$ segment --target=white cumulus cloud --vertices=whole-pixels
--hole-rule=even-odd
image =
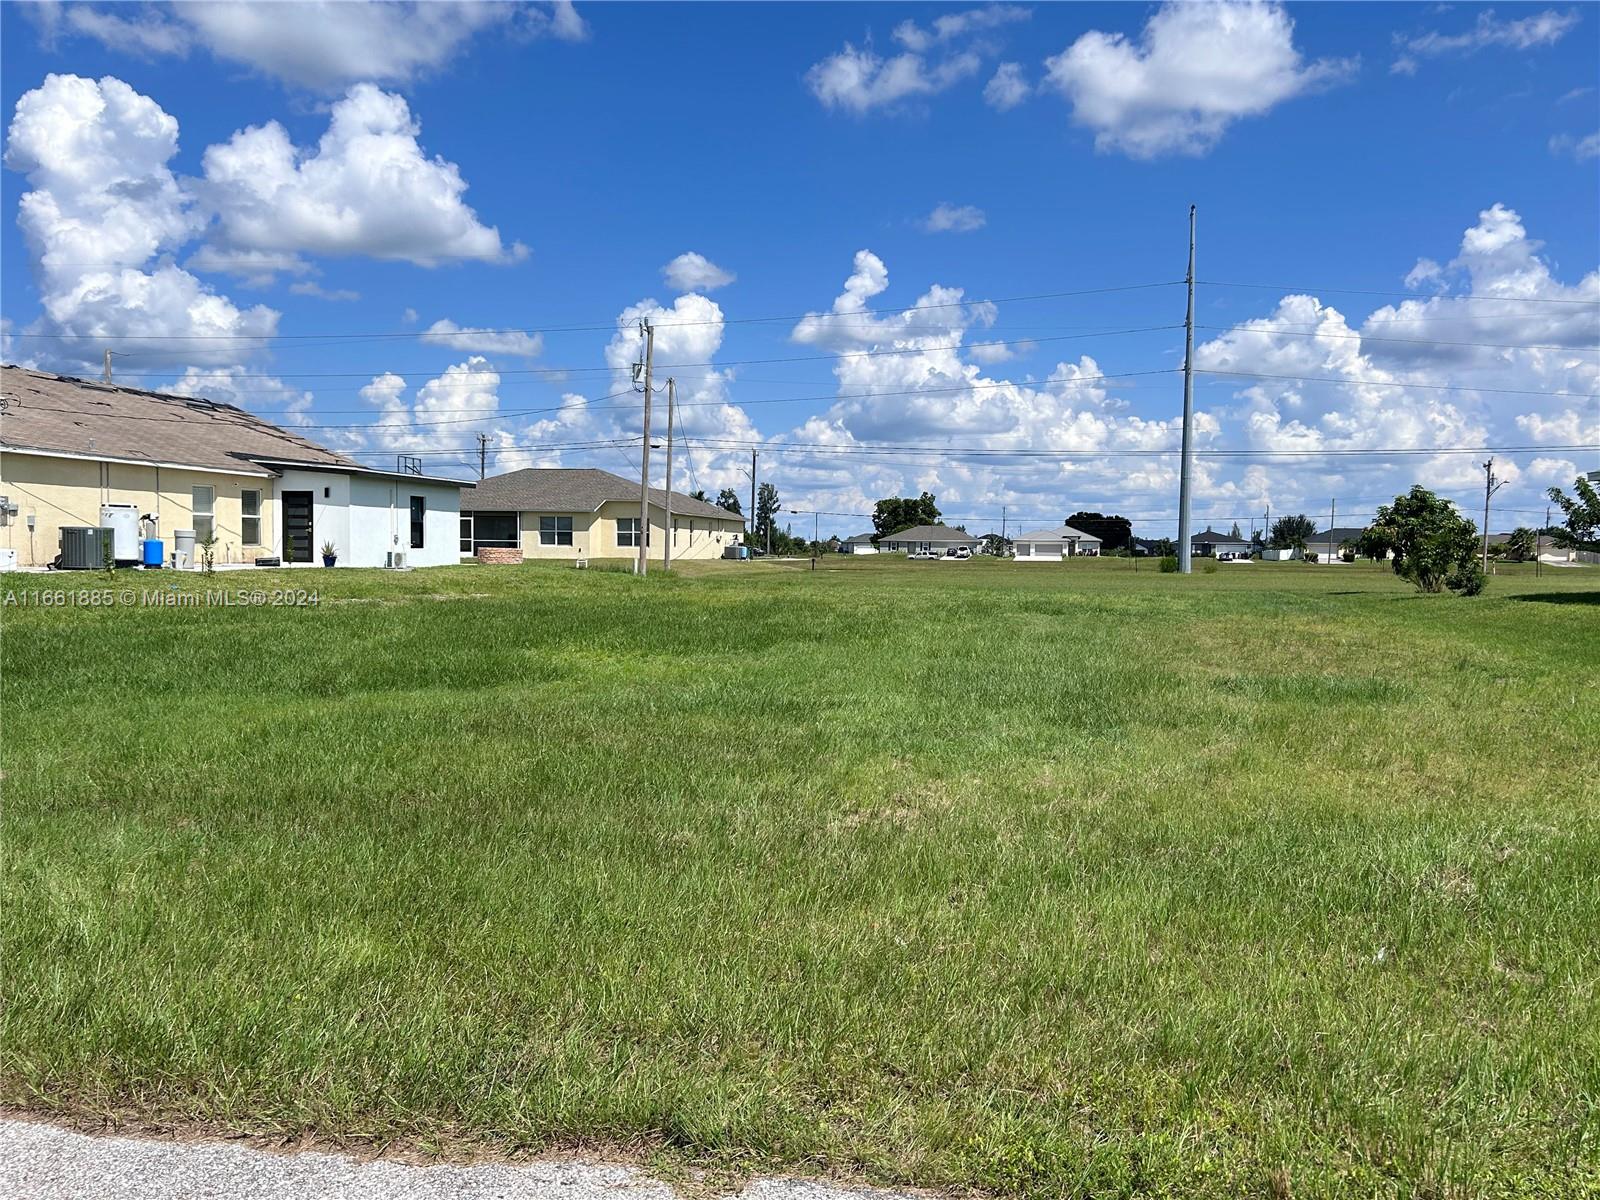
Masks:
[[[984,93],[985,102],[997,111],[1009,111],[1024,102],[1033,90],[1023,75],[1021,64],[1014,62],[1003,62],[998,66],[994,75],[985,86]]]
[[[734,283],[737,277],[697,252],[690,251],[679,255],[661,268],[661,274],[670,287],[683,292],[701,291],[708,292]]]
[[[490,329],[463,327],[448,319],[439,319],[420,335],[420,340],[426,343],[440,345],[463,351],[485,354],[507,355],[530,358],[537,357],[543,351],[543,338],[541,333],[510,329]]]
[[[974,205],[954,205],[943,201],[919,223],[925,232],[970,232],[982,228],[986,223],[986,214]]]
[[[1202,155],[1212,148],[1231,124],[1243,118],[1262,115],[1284,101],[1347,78],[1354,68],[1348,60],[1307,61],[1293,43],[1294,24],[1281,5],[1256,0],[1221,0],[1212,4],[1166,3],[1149,18],[1137,43],[1122,34],[1090,31],[1047,62],[1047,82],[1071,103],[1075,122],[1094,131],[1096,148],[1146,159],[1168,154]]]
[[[462,198],[467,186],[455,164],[426,156],[417,140],[420,131],[404,98],[361,83],[332,106],[329,127],[314,150],[295,147],[283,127],[274,121],[237,132],[229,141],[206,149],[201,194],[218,221],[215,239],[220,251],[286,254],[361,255],[431,266],[448,260],[511,261],[527,254],[521,243],[505,246],[496,228],[483,225]]]

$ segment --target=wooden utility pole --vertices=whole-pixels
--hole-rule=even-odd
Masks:
[[[1190,508],[1192,457],[1193,375],[1192,363],[1193,353],[1195,263],[1196,206],[1191,205],[1189,251],[1187,277],[1187,307],[1185,325],[1185,345],[1179,511],[1179,542],[1178,553],[1180,573],[1192,573],[1192,556],[1190,538]]]
[[[647,550],[649,519],[649,466],[653,352],[653,328],[648,321],[640,320],[640,332],[645,341],[645,350],[642,364],[635,364],[635,377],[637,381],[642,371],[643,393],[643,416],[641,452],[641,491],[636,573],[641,576],[647,575],[648,554]]]
[[[751,496],[749,520],[749,529],[751,543],[755,541],[756,527],[757,470],[757,451],[752,450],[750,475],[751,479]]]
[[[672,522],[672,478],[674,417],[675,409],[675,377],[669,377],[667,381],[668,407],[668,424],[666,448],[665,532],[665,541],[663,565],[665,570],[670,570],[672,546],[674,538],[674,532]]]
[[[1503,485],[1503,481],[1496,481],[1493,469],[1494,460],[1492,457],[1482,465],[1486,474],[1486,484],[1482,538],[1481,568],[1487,575],[1488,567],[1488,553],[1490,530],[1490,502],[1494,493]]]
[[[1324,554],[1327,560],[1331,565],[1333,552],[1332,550],[1333,534],[1336,516],[1336,499],[1330,499],[1330,519],[1327,543],[1324,547]]]
[[[1545,534],[1544,531],[1550,527],[1551,508],[1547,506],[1545,515],[1546,519],[1541,530],[1536,533],[1535,546],[1535,568],[1536,578],[1541,575],[1542,565],[1541,549]]]
[[[486,434],[481,432],[476,435],[478,443],[479,471],[479,478],[481,482],[484,479],[486,474],[486,450],[488,438]]]

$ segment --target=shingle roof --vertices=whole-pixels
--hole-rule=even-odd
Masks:
[[[898,542],[905,541],[924,542],[958,542],[977,543],[980,539],[964,531],[940,524],[917,526],[880,537],[880,542]]]
[[[553,513],[593,512],[608,501],[639,501],[639,483],[604,470],[589,468],[528,468],[481,480],[473,490],[462,494],[462,511],[527,511]],[[715,518],[743,522],[743,516],[674,491],[671,496],[674,516]],[[666,492],[652,487],[649,494],[651,506],[664,508]]]
[[[1241,536],[1236,538],[1230,534],[1224,534],[1208,528],[1191,536],[1191,544],[1229,544],[1248,545],[1247,539]]]
[[[1063,525],[1052,529],[1044,529],[1013,535],[1016,541],[1031,542],[1065,541],[1072,539],[1100,543],[1102,539],[1079,530],[1069,525]]]
[[[1307,545],[1322,545],[1326,544],[1337,546],[1344,541],[1357,541],[1365,532],[1365,527],[1336,527],[1329,530],[1323,531],[1305,539]]]
[[[112,459],[171,463],[226,470],[252,470],[254,459],[361,468],[354,461],[232,405],[49,374],[11,365],[0,366],[0,387],[8,401],[0,421],[0,445],[17,450],[42,450]]]
[[[852,536],[846,540],[847,544],[859,544],[870,543],[876,534],[869,532]]]

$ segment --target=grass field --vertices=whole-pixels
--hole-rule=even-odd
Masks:
[[[692,565],[671,578],[543,567],[290,573],[322,593],[317,608],[3,610],[0,632],[5,924],[0,1098],[41,1112],[499,1148],[585,1145],[665,1164],[811,1173],[1046,1196],[1580,1196],[1600,1193],[1600,569],[1497,576],[1482,599],[1419,595],[1377,568],[1254,565],[1180,578],[1110,560],[1057,567],[861,561],[814,573],[769,563]],[[62,582],[7,575],[0,592]],[[283,580],[221,574],[215,587]]]

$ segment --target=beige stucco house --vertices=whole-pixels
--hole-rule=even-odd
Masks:
[[[318,561],[323,542],[333,542],[340,566],[437,565],[457,563],[461,481],[370,468],[237,407],[200,398],[163,394],[7,366],[0,368],[0,512],[0,547],[14,552],[17,566],[45,566],[57,557],[63,526],[100,526],[102,504],[135,505],[145,536],[162,539],[169,562],[177,530],[194,530],[199,540],[214,534],[216,562],[241,564],[275,556],[306,564]]]
[[[462,497],[460,552],[467,555],[483,548],[518,548],[527,559],[629,558],[637,556],[640,515],[640,483],[600,469],[528,468],[485,479]],[[673,559],[711,559],[721,557],[727,547],[743,542],[744,517],[678,492],[671,493],[672,551]],[[666,492],[650,489],[648,545],[652,559],[661,558],[666,534]]]

